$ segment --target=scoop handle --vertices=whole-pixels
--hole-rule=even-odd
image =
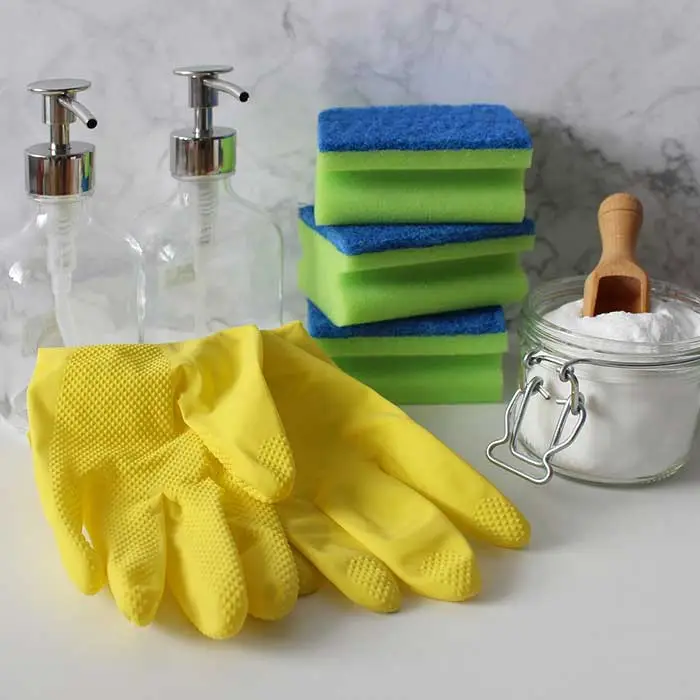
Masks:
[[[636,245],[643,218],[643,208],[641,202],[631,194],[625,193],[617,193],[606,198],[600,205],[598,215],[598,221],[602,244],[601,262],[636,260]]]

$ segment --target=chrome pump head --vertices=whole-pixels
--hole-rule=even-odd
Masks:
[[[32,195],[47,196],[66,196],[90,193],[94,187],[94,165],[95,147],[90,143],[70,141],[70,124],[78,119],[90,129],[97,127],[97,120],[85,106],[76,99],[76,94],[89,88],[92,83],[81,79],[50,79],[31,83],[27,86],[28,90],[43,97],[43,123],[50,126],[50,141],[31,146],[25,150],[25,182],[27,192]]]
[[[176,68],[173,73],[189,78],[189,106],[194,109],[194,127],[190,129],[180,129],[171,133],[170,146],[170,167],[172,176],[179,179],[229,175],[235,172],[236,158],[236,130],[228,127],[214,127],[213,122],[213,108],[218,105],[219,92],[227,93],[242,102],[249,100],[249,92],[230,82],[220,79],[218,75],[234,70],[230,65],[205,65]]]

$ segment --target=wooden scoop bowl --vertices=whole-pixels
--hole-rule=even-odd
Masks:
[[[585,282],[584,291],[583,316],[591,316],[618,311],[634,313],[645,313],[649,311],[649,282],[647,273],[640,267],[636,260],[635,248],[643,218],[643,209],[640,201],[632,195],[625,193],[617,193],[608,197],[601,203],[598,214],[598,221],[602,244],[602,254],[600,260]]]

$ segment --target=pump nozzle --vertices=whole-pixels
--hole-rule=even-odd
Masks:
[[[84,105],[74,98],[70,96],[60,96],[58,99],[58,103],[82,121],[86,125],[88,129],[94,129],[97,125],[97,119]]]
[[[238,99],[242,102],[246,102],[250,97],[249,92],[233,83],[224,80],[211,78],[204,78],[204,82],[205,86],[218,91],[226,93]]]
[[[50,127],[50,141],[27,148],[25,168],[27,190],[31,195],[58,196],[81,194],[92,190],[94,183],[94,145],[70,141],[70,125],[78,119],[90,129],[97,127],[97,119],[76,97],[76,93],[89,89],[91,82],[80,79],[49,79],[31,83],[27,86],[28,90],[43,97],[42,121]]]

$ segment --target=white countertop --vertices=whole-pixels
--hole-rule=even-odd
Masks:
[[[486,463],[484,445],[502,429],[502,406],[414,408],[410,413],[491,478],[526,514],[533,525],[533,544],[523,553],[477,549],[485,587],[481,596],[465,604],[449,604],[408,597],[401,613],[382,616],[354,608],[330,590],[302,600],[290,617],[279,623],[250,622],[240,636],[228,642],[212,642],[195,634],[182,620],[172,604],[166,606],[159,622],[146,630],[133,627],[121,617],[106,591],[91,599],[78,594],[66,578],[36,497],[28,451],[22,441],[0,434],[0,697],[9,700],[60,698],[114,700],[222,698],[249,700],[284,698],[362,700],[454,697],[475,699],[574,700],[590,698],[696,700],[700,695],[697,667],[698,646],[696,632],[700,624],[700,454],[683,472],[663,484],[635,489],[588,487],[556,478],[547,487],[535,487]]]

